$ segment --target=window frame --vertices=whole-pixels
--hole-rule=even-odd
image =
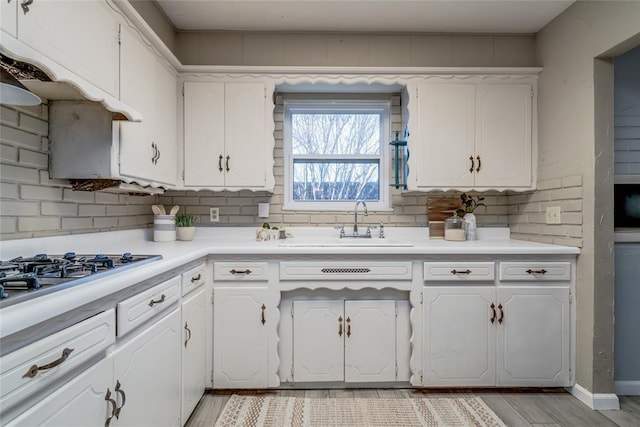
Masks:
[[[388,143],[391,139],[391,99],[343,99],[336,98],[283,99],[283,125],[284,193],[283,210],[294,211],[321,211],[325,212],[338,211],[352,211],[356,201],[332,201],[328,200],[308,201],[293,201],[293,178],[294,160],[301,158],[311,160],[315,158],[319,160],[379,160],[379,201],[366,201],[368,210],[373,211],[391,211],[390,189],[389,154]],[[374,112],[381,115],[380,132],[380,153],[376,155],[360,155],[356,154],[325,156],[321,155],[293,155],[292,150],[292,140],[291,119],[292,113],[301,111],[325,113],[337,111],[351,111],[355,113],[362,112],[369,113]]]

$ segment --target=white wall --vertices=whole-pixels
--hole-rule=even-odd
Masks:
[[[539,64],[544,68],[540,79],[538,96],[539,138],[539,163],[538,176],[541,181],[582,175],[583,195],[583,244],[577,270],[577,383],[594,393],[609,393],[613,392],[613,184],[613,62],[607,59],[637,44],[640,40],[640,2],[604,2],[578,1],[538,33],[536,47]]]

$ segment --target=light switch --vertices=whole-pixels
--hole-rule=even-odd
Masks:
[[[258,206],[258,217],[263,218],[268,218],[269,216],[269,203],[259,203]]]
[[[547,207],[546,210],[546,224],[561,224],[561,207],[559,206],[555,206],[553,207]]]

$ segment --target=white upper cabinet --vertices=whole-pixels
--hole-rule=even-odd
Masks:
[[[123,25],[121,33],[120,86],[120,99],[143,114],[143,121],[139,123],[129,122],[120,122],[120,171],[121,175],[159,186],[175,186],[177,179],[177,162],[176,158],[177,146],[177,81],[173,72],[164,67],[164,59],[155,55],[152,48],[135,30]]]
[[[273,171],[273,104],[271,100],[273,88],[262,82],[197,82],[189,81],[184,83],[184,186],[191,188],[240,190],[244,189],[273,191],[274,182]]]
[[[18,0],[9,0],[5,1],[0,1],[0,17],[1,31],[6,33],[14,37],[18,36],[17,35],[17,10]]]
[[[38,52],[68,69],[116,98],[118,94],[118,75],[119,53],[118,38],[119,22],[116,16],[105,1],[95,0],[74,1],[60,0],[38,0],[26,5],[24,1],[18,5],[17,22],[17,38]],[[19,0],[11,0],[10,5],[3,5],[2,11],[3,15],[2,24],[4,29],[5,22],[4,11]]]
[[[472,187],[474,183],[474,175],[469,169],[470,162],[469,158],[474,152],[474,86],[467,84],[424,84],[419,87],[418,97],[419,109],[418,131],[410,139],[410,148],[419,160],[411,162],[410,166],[415,175],[418,187]]]
[[[530,84],[489,84],[476,86],[476,115],[475,158],[476,162],[475,187],[498,188],[529,188],[532,184],[532,114],[531,110],[532,102],[532,89]]]
[[[533,84],[501,82],[492,83],[454,82],[430,82],[419,84],[409,92],[417,97],[411,110],[409,148],[412,154],[410,159],[408,184],[410,190],[498,190],[529,190],[535,187],[535,164],[532,102],[534,98]]]

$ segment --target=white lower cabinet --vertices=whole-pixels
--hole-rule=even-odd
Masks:
[[[293,303],[293,381],[298,382],[334,381],[357,382],[383,382],[396,380],[396,300],[300,300]]]
[[[112,380],[113,372],[113,358],[109,357],[99,362],[56,390],[40,402],[30,407],[6,426],[75,426],[79,427],[100,426],[107,426],[116,418],[110,418],[116,406],[116,393],[113,388]]]
[[[569,315],[570,292],[568,286],[507,286],[503,287],[483,286],[426,286],[424,290],[424,305],[423,326],[424,348],[423,386],[570,386],[570,334]]]
[[[152,425],[154,426],[180,426],[181,356],[180,345],[182,337],[180,309],[175,309],[121,346],[114,353],[114,382],[117,393],[115,398],[120,412],[117,420],[112,420],[111,425],[134,426]]]
[[[274,308],[267,305],[267,298],[270,291],[265,287],[241,287],[226,287],[214,288],[213,321],[214,327],[213,350],[213,388],[263,388],[268,386],[268,358],[270,330],[275,327],[278,321]]]
[[[206,305],[207,301],[205,289],[203,288],[183,301],[182,306],[182,317],[183,339],[181,344],[182,352],[182,406],[181,411],[183,424],[184,424],[204,393],[205,387],[206,357]]]

